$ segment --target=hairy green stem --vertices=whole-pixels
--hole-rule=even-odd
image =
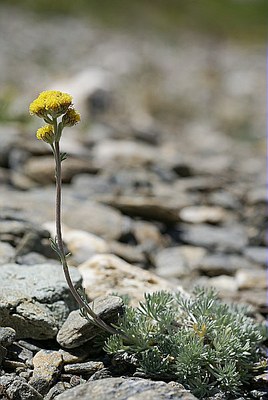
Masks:
[[[70,290],[73,296],[79,305],[81,307],[85,309],[87,313],[91,316],[93,323],[99,327],[112,334],[117,334],[121,336],[126,340],[129,341],[129,338],[120,331],[109,325],[104,322],[90,307],[82,298],[79,294],[74,286],[72,281],[70,275],[63,244],[61,224],[61,185],[62,183],[60,146],[59,145],[59,140],[56,140],[52,148],[55,159],[56,169],[55,167],[56,187],[56,231],[57,239],[56,241],[59,252],[62,265],[65,277]],[[57,130],[58,128],[56,119],[54,122],[54,129],[55,135],[57,138]]]

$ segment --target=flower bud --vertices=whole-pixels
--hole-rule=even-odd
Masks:
[[[62,122],[64,127],[68,126],[69,127],[73,126],[78,123],[80,122],[80,114],[73,108],[69,108],[65,114],[64,114],[62,118]]]
[[[52,145],[54,143],[55,137],[53,127],[52,125],[46,125],[38,129],[36,135],[37,139],[42,140]]]

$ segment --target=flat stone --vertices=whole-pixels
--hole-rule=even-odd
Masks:
[[[0,317],[2,326],[6,326],[15,329],[18,338],[48,339],[55,337],[59,328],[71,310],[78,307],[72,297],[64,277],[61,266],[58,264],[21,265],[13,264],[5,264],[0,269],[0,289],[1,293],[0,306]],[[71,267],[70,272],[75,286],[81,284],[81,276],[77,270]]]
[[[83,285],[88,296],[92,298],[99,296],[103,296],[116,293],[120,295],[129,295],[130,298],[133,305],[142,300],[145,293],[163,290],[171,290],[176,287],[171,283],[151,272],[130,264],[119,258],[111,254],[104,254],[102,255],[97,255],[79,266],[78,269],[83,278]]]
[[[80,385],[63,393],[55,398],[57,400],[73,400],[74,398],[78,400],[85,400],[89,398],[92,400],[105,400],[109,399],[126,400],[130,400],[134,399],[141,400],[196,400],[196,397],[191,394],[180,385],[173,382],[168,383],[160,382],[154,382],[149,380],[138,378],[127,378],[127,379],[119,377],[120,378],[107,378],[102,380],[90,381],[83,385]]]
[[[240,290],[251,289],[267,289],[267,279],[266,272],[267,271],[258,269],[254,268],[256,269],[246,270],[241,270],[237,271],[236,278],[237,283],[238,287]]]
[[[94,148],[93,157],[93,161],[99,166],[103,168],[105,167],[109,167],[114,164],[117,165],[119,164],[123,166],[135,166],[143,164],[147,164],[155,160],[157,156],[157,151],[155,147],[128,140],[116,140],[106,139],[96,144]]]
[[[228,227],[217,227],[206,224],[202,224],[198,225],[184,225],[181,227],[182,229],[181,237],[183,241],[192,245],[205,247],[214,250],[220,251],[239,252],[246,246],[247,242],[247,237],[244,230],[242,226],[235,225]]]
[[[244,253],[245,257],[254,262],[263,266],[267,265],[268,255],[268,251],[266,247],[265,247],[251,246],[253,247],[249,247],[245,248]]]
[[[78,228],[106,239],[113,240],[117,240],[128,227],[129,223],[126,217],[122,216],[120,212],[106,205],[96,203],[87,201],[79,204],[79,207],[75,207],[70,210],[63,211],[63,220],[66,224],[68,226],[72,228]]]
[[[80,230],[68,228],[66,225],[62,225],[62,231],[64,243],[67,245],[68,249],[71,254],[70,261],[76,265],[83,262],[87,260],[91,257],[96,254],[102,253],[106,253],[109,251],[109,247],[105,240],[98,236],[88,232]],[[52,237],[56,237],[55,222],[48,223],[44,224],[45,228],[49,231]]]
[[[180,278],[189,275],[198,264],[199,264],[206,253],[205,249],[199,247],[189,246],[175,246],[177,247],[166,248],[156,253],[155,259],[156,273],[161,276],[168,278],[173,277]]]
[[[59,353],[61,354],[63,361],[64,365],[68,364],[79,363],[80,363],[85,360],[88,356],[87,352],[85,352],[83,348],[80,347],[80,348],[69,349],[68,351],[65,349],[59,349]]]
[[[227,293],[234,293],[237,291],[238,287],[237,283],[235,278],[225,275],[219,275],[221,276],[214,277],[207,280],[206,286],[215,288],[219,293],[221,295],[223,295]]]
[[[33,375],[29,381],[30,385],[34,387],[38,392],[44,395],[48,392],[50,388],[57,379],[60,373],[63,364],[63,360],[62,356],[59,352],[55,351],[47,350],[40,350],[33,358],[33,364],[34,368],[33,371]]]
[[[30,251],[29,253],[18,256],[16,256],[16,263],[23,265],[35,265],[40,264],[53,263],[53,260],[47,258],[41,254],[39,253]],[[55,264],[58,264],[58,261],[54,260]]]
[[[123,215],[118,211],[111,207],[92,201],[82,199],[69,187],[65,187],[63,193],[63,214],[62,221],[69,227],[75,229],[79,229],[96,235],[108,240],[117,240],[124,233],[128,232],[131,226],[130,219]],[[32,221],[39,226],[49,221],[53,221],[55,217],[55,187],[48,186],[28,191],[22,192],[7,190],[2,190],[0,198],[0,210],[5,208],[7,204],[15,212],[19,212],[23,213],[25,219]],[[13,229],[20,229],[23,235],[25,231],[25,222]],[[9,232],[11,227],[10,221],[5,221],[5,224],[9,222]],[[1,239],[2,227],[0,223],[0,237]],[[40,203],[42,206],[42,212],[40,212]]]
[[[41,184],[48,184],[54,182],[55,178],[55,162],[53,156],[40,156],[38,157],[32,157],[25,163],[23,172],[28,178]],[[70,182],[73,177],[77,174],[84,173],[95,173],[99,170],[90,164],[88,160],[85,160],[72,157],[68,157],[68,162],[62,164],[62,178],[63,182]]]
[[[105,204],[109,205],[121,211],[121,212],[130,216],[141,217],[146,219],[150,219],[167,223],[174,223],[179,221],[178,213],[178,207],[175,206],[173,202],[170,202],[168,198],[164,200],[156,197],[130,196],[102,196],[97,199]]]
[[[89,377],[95,373],[95,372],[99,371],[104,368],[104,366],[103,362],[93,361],[87,361],[89,362],[71,364],[65,365],[64,369],[65,373],[69,373],[78,375],[82,375],[88,377]]]
[[[234,275],[238,269],[243,268],[250,268],[251,266],[250,262],[245,258],[238,255],[232,255],[220,253],[221,254],[210,254],[203,258],[198,265],[198,269],[204,273],[209,276],[230,275]]]
[[[221,222],[225,219],[225,213],[223,209],[219,207],[199,206],[190,206],[182,209],[179,213],[180,219],[185,222],[196,224],[200,223],[204,223],[209,222],[207,223],[217,224]]]
[[[113,190],[113,185],[106,176],[99,175],[79,174],[74,176],[72,180],[72,187],[75,192],[82,198],[86,198],[95,199],[96,195],[105,194],[110,194]]]
[[[68,348],[75,348],[80,346],[92,339],[102,332],[101,328],[98,327],[81,316],[80,310],[76,310],[71,312],[58,333],[57,338],[58,343],[63,347]],[[122,299],[116,296],[109,296],[96,298],[94,302],[90,303],[90,306],[101,319],[109,324],[117,321],[119,315],[123,313],[123,303]]]

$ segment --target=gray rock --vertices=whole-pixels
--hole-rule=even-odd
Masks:
[[[66,210],[63,214],[63,219],[67,226],[74,228],[80,227],[79,229],[89,232],[102,237],[106,239],[114,240],[118,239],[127,228],[129,224],[127,218],[122,216],[120,212],[108,206],[96,203],[97,202],[88,202],[88,201],[80,204],[78,208],[77,204],[72,210]]]
[[[109,399],[126,400],[168,400],[194,400],[197,398],[191,394],[180,385],[173,382],[168,383],[160,382],[155,382],[148,380],[137,378],[130,378],[126,379],[119,377],[121,378],[109,378],[102,380],[90,381],[84,385],[80,385],[56,397],[57,400],[72,400],[75,398],[78,400],[85,400],[89,398],[92,400],[105,400]]]
[[[157,156],[157,151],[155,147],[144,144],[138,143],[134,141],[124,140],[114,140],[108,139],[100,142],[95,145],[94,150],[94,155],[93,159],[98,166],[109,168],[119,164],[123,166],[130,166],[145,165],[149,163],[154,161]]]
[[[9,399],[14,400],[42,400],[43,396],[35,390],[32,386],[25,382],[19,380],[15,380],[10,384],[6,390],[6,392],[9,397]]]
[[[0,385],[2,392],[0,393],[7,396],[2,398],[5,399],[7,398],[11,400],[42,400],[43,398],[34,388],[27,383],[25,379],[17,377],[15,374],[6,374],[0,377]]]
[[[48,232],[37,225],[29,221],[16,219],[12,218],[13,219],[5,219],[1,220],[0,229],[0,236],[6,234],[11,234],[15,236],[22,237],[25,233],[32,232],[36,233],[40,238],[44,237],[48,237]],[[8,198],[8,194],[6,199],[7,200]],[[9,196],[11,195],[10,193]],[[19,201],[19,196],[18,199]]]
[[[64,229],[63,232],[64,241],[69,250],[71,254],[71,259],[76,265],[81,263],[87,260],[96,254],[102,253],[106,253],[109,251],[109,247],[105,241],[105,240],[91,233],[80,230],[70,229]]]
[[[261,265],[264,266],[267,264],[268,256],[267,248],[265,247],[259,247],[251,246],[253,247],[248,247],[244,250],[244,254],[249,260]]]
[[[52,155],[51,156],[35,157],[31,157],[24,166],[24,172],[27,177],[36,182],[40,184],[45,185],[54,182],[55,161]],[[98,169],[90,164],[88,160],[79,159],[72,157],[68,157],[68,163],[63,163],[62,172],[62,176],[63,182],[70,182],[73,176],[80,173],[96,173]]]
[[[155,259],[156,273],[161,276],[166,277],[175,277],[180,278],[189,275],[192,271],[206,254],[206,250],[202,248],[198,247],[190,246],[178,246],[176,247],[166,248],[160,251],[156,254]]]
[[[0,344],[6,347],[10,345],[15,341],[16,337],[16,331],[13,329],[9,327],[0,327]]]
[[[15,254],[15,249],[8,243],[0,242],[0,265],[3,265],[11,261]]]
[[[98,198],[98,200],[115,208],[130,216],[141,217],[146,219],[150,219],[167,223],[174,223],[179,221],[178,213],[178,208],[173,202],[169,202],[168,199],[163,200],[156,197],[138,196],[102,196]]]
[[[216,191],[210,194],[208,198],[209,203],[218,206],[228,209],[238,209],[240,205],[239,201],[229,192],[227,191],[222,190],[220,191]]]
[[[63,347],[68,348],[73,348],[78,347],[82,345],[102,332],[101,328],[96,327],[95,325],[89,322],[83,317],[80,314],[80,310],[75,311],[71,312],[61,328],[58,333],[57,338],[58,343]],[[123,303],[122,299],[116,296],[102,297],[96,298],[94,302],[90,303],[91,308],[93,308],[94,312],[99,315],[101,319],[108,323],[112,323],[116,322],[119,314],[122,314],[123,310]]]
[[[181,237],[184,242],[197,246],[200,246],[214,250],[220,251],[239,252],[246,246],[247,242],[247,237],[244,230],[241,226],[235,225],[228,227],[217,227],[211,226],[207,224],[201,224],[199,225],[188,225],[190,226],[183,225]]]
[[[60,373],[63,364],[63,360],[62,356],[59,352],[55,351],[45,350],[41,350],[34,356],[33,361],[34,370],[33,371],[33,375],[29,382],[38,392],[44,395],[48,392],[50,388],[57,379]]]
[[[202,285],[208,288],[212,287],[216,289],[220,296],[225,294],[228,295],[236,292],[238,288],[238,286],[235,278],[227,275],[219,275],[221,276],[216,276],[209,279],[207,279],[206,283]]]
[[[48,263],[53,263],[53,260],[50,259],[50,260],[41,254],[36,252],[29,252],[29,253],[16,257],[16,263],[24,265],[34,265]],[[58,265],[58,263],[55,259],[55,263],[57,263]]]
[[[0,317],[2,326],[12,327],[16,330],[18,338],[23,338],[46,339],[56,336],[58,330],[67,316],[70,310],[74,309],[76,305],[71,295],[60,265],[44,264],[29,266],[13,264],[6,264],[0,268],[0,288],[2,295],[0,302]],[[81,284],[81,277],[78,271],[74,268],[70,268],[70,272],[75,285]]]
[[[84,376],[89,377],[95,373],[95,372],[99,371],[104,368],[104,364],[102,362],[94,361],[90,361],[82,363],[69,364],[64,367],[64,371],[67,373],[75,374]]]
[[[237,255],[219,254],[210,254],[203,258],[197,268],[204,273],[209,276],[230,275],[234,275],[239,268],[250,268],[250,263],[246,259],[242,257]]]
[[[67,351],[68,350],[60,348],[59,352],[62,356],[64,365],[69,364],[80,363],[84,361],[88,356],[87,351],[86,353],[84,349],[83,346],[75,349],[71,349]]]
[[[75,176],[72,180],[72,186],[74,191],[78,194],[80,198],[90,199],[94,199],[95,196],[101,194],[107,194],[111,193],[113,189],[113,185],[108,181],[107,177],[103,176],[95,175],[84,174],[80,174]]]
[[[49,391],[45,396],[44,399],[47,400],[51,400],[53,399],[58,395],[62,393],[68,389],[69,389],[72,387],[70,383],[59,381],[61,382],[57,382]]]
[[[66,225],[75,229],[80,229],[97,235],[110,240],[117,240],[124,233],[129,232],[130,226],[130,220],[118,211],[112,208],[96,202],[81,199],[71,188],[65,187],[63,195],[63,220]],[[55,191],[54,187],[48,186],[41,189],[35,189],[30,191],[22,192],[3,190],[0,197],[0,210],[8,204],[12,211],[18,210],[23,213],[24,217],[39,226],[49,221],[53,221],[55,217]],[[14,237],[14,230],[16,229],[20,231],[15,235],[21,237],[25,232],[25,223],[21,224],[16,223],[14,227],[13,221],[4,221],[6,225],[9,224],[8,228],[5,228],[5,234],[7,229]],[[0,227],[0,240],[2,232],[2,221]],[[33,231],[33,224],[30,224],[30,231]],[[40,203],[42,206],[42,212],[40,212]]]

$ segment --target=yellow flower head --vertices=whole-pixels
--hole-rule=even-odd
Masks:
[[[48,114],[55,118],[58,117],[66,112],[72,103],[72,98],[69,94],[58,91],[45,91],[41,92],[37,99],[36,99],[31,103],[29,108],[30,114],[34,114],[40,117],[48,116]]]
[[[55,137],[53,127],[52,125],[46,125],[38,129],[36,135],[37,139],[45,141],[46,143],[53,144]]]
[[[69,108],[65,114],[63,115],[62,120],[64,126],[68,126],[70,127],[75,125],[80,122],[80,114],[73,108]]]
[[[30,104],[29,111],[31,115],[37,115],[37,116],[42,118],[46,115],[46,111],[44,106],[43,101],[42,101],[38,98],[37,98]]]

